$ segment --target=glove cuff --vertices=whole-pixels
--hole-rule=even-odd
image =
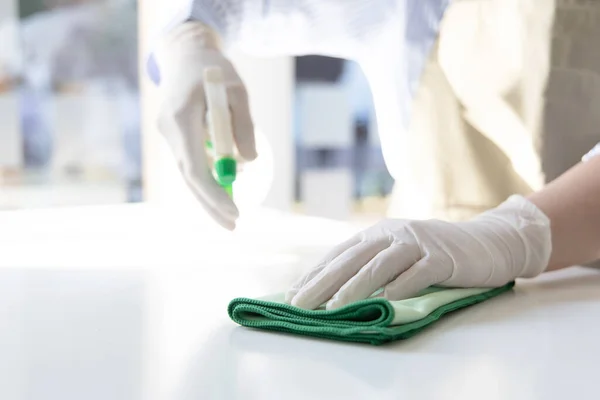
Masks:
[[[160,41],[156,54],[158,59],[165,58],[162,54],[167,53],[180,52],[184,54],[191,53],[207,49],[220,50],[221,46],[221,41],[219,35],[209,27],[197,21],[188,21],[177,26],[164,35]]]
[[[551,231],[551,221],[539,208],[523,196],[517,195],[513,195],[496,208],[489,211],[481,215],[481,217],[498,219],[510,225],[518,235],[522,242],[525,255],[525,261],[518,276],[524,278],[531,278],[536,276],[543,272],[547,267],[552,252]]]
[[[177,79],[181,76],[192,76],[197,74],[201,74],[201,69],[197,67],[204,62],[208,58],[220,56],[220,41],[219,37],[213,30],[199,22],[193,21],[180,24],[171,30],[160,39],[153,58],[160,76],[161,85],[165,79]]]

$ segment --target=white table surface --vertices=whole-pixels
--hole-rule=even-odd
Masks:
[[[86,208],[0,214],[0,400],[72,400],[329,399],[533,399],[599,399],[600,359],[600,271],[576,268],[517,283],[516,291],[450,316],[413,339],[380,347],[341,343],[248,330],[230,323],[225,309],[231,297],[259,295],[284,290],[298,273],[353,229],[343,224],[267,213],[262,224],[258,215],[249,218],[234,236],[213,230],[200,217],[142,206]]]

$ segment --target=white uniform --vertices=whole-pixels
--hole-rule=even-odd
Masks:
[[[356,60],[362,67],[372,88],[384,158],[396,184],[391,214],[407,218],[425,218],[464,219],[495,206],[513,193],[524,194],[543,185],[541,143],[546,129],[544,125],[546,85],[551,72],[551,46],[556,8],[572,7],[563,0],[490,0],[486,1],[448,0],[189,0],[178,13],[170,26],[191,19],[209,25],[220,34],[225,44],[256,55],[319,54]],[[160,83],[160,73],[151,57],[147,68],[154,81]],[[588,15],[600,6],[591,2],[580,8]]]
[[[380,137],[387,167],[398,182],[406,182],[406,177],[412,174],[409,154],[415,150],[406,142],[413,95],[417,89],[423,67],[438,34],[439,25],[450,0],[381,0],[377,1],[359,0],[270,0],[197,0],[188,2],[170,25],[171,26],[189,19],[199,20],[217,31],[226,45],[256,55],[292,55],[315,54],[346,58],[357,61],[361,66],[370,82],[377,114]],[[152,56],[148,63],[149,74],[156,84],[160,82],[160,73]]]

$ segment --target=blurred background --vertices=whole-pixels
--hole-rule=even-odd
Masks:
[[[8,0],[0,3],[0,209],[139,202],[144,199],[141,115],[138,64],[141,54],[139,50],[138,9],[136,0]],[[355,214],[384,211],[386,196],[391,192],[392,180],[384,165],[378,140],[370,92],[362,72],[356,64],[342,60],[309,56],[286,62],[284,79],[291,80],[293,100],[283,103],[292,105],[287,131],[276,135],[291,135],[284,144],[293,148],[282,149],[270,141],[269,152],[289,154],[287,163],[292,167],[286,173],[286,200],[276,202],[275,207],[343,219]],[[337,189],[326,204],[322,204],[321,188],[333,186]],[[251,73],[249,79],[262,86],[263,80]],[[248,70],[262,68],[245,59]]]
[[[134,0],[5,0],[0,3],[0,209],[13,209],[152,201],[178,202],[187,195],[165,144],[155,128],[153,118],[156,111],[155,90],[138,71],[152,45],[149,33],[164,13],[165,2],[150,0],[138,3]],[[360,68],[352,62],[316,56],[259,60],[240,54],[231,54],[249,88],[263,158],[255,172],[260,182],[247,184],[238,191],[238,198],[254,196],[257,203],[283,210],[341,220],[375,220],[385,215],[394,183],[383,161],[369,86]],[[577,62],[593,51],[593,40],[570,48],[574,40],[589,34],[586,22],[586,8],[559,2],[553,32],[551,77],[547,92],[563,100],[547,103],[545,122],[542,156],[547,179],[554,177],[578,161],[580,156],[599,139],[598,131],[567,132],[563,122],[575,117],[578,111],[564,105],[572,101],[564,96],[570,93],[575,100],[589,99],[599,89],[598,76],[600,64],[592,62],[583,67]],[[599,126],[588,115],[588,126]],[[254,195],[258,186],[264,194]]]
[[[92,204],[135,202],[142,200],[138,67],[137,2],[133,0],[84,1],[79,0],[7,0],[0,4],[0,184],[0,208],[5,209]]]

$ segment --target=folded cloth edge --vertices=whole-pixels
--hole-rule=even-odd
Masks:
[[[277,303],[257,299],[243,298],[236,298],[229,303],[228,312],[231,319],[238,324],[246,327],[277,331],[336,340],[356,342],[363,342],[378,345],[394,340],[407,339],[441,318],[445,314],[492,298],[512,289],[514,282],[510,282],[500,288],[491,288],[485,292],[454,301],[437,308],[422,319],[401,325],[389,325],[394,319],[394,308],[389,300],[381,298],[371,298],[352,303],[336,310],[306,310],[283,303]],[[359,316],[359,321],[344,321],[342,317],[351,317]],[[368,319],[369,313],[375,317],[377,311],[381,312],[377,318]],[[251,315],[263,315],[263,319]]]

